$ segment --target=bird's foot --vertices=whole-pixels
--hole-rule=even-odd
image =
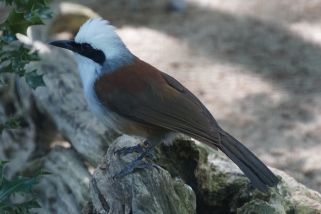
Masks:
[[[135,153],[140,153],[144,152],[144,148],[140,145],[142,144],[139,144],[134,146],[128,147],[124,147],[119,149],[114,152],[115,155],[124,156],[128,154]]]
[[[155,145],[150,145],[146,140],[144,143],[145,147],[143,152],[134,160],[125,166],[120,172],[113,176],[113,178],[117,178],[125,176],[133,172],[137,169],[150,169],[153,167],[157,167],[158,169],[158,166],[153,163],[152,160],[153,154],[153,150]],[[128,151],[130,151],[134,149],[129,149],[133,147],[125,147],[122,153],[124,153],[128,154]],[[137,145],[137,146],[141,145],[142,146],[141,144]],[[146,158],[145,159],[145,160],[142,159]]]
[[[137,159],[131,162],[118,173],[117,173],[112,177],[115,179],[123,177],[132,173],[137,170],[142,169],[152,169],[154,167],[158,168],[158,166],[153,163],[148,161],[149,162],[144,161],[140,159]]]
[[[124,147],[119,149],[114,152],[115,155],[124,156],[128,154],[137,153],[142,153],[146,151],[150,146],[150,145],[147,141],[143,141],[145,142],[138,144],[134,146],[128,147]],[[146,155],[150,156],[149,154]]]

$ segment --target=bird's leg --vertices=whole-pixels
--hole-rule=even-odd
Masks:
[[[140,169],[150,169],[154,167],[158,167],[158,166],[151,162],[146,162],[142,160],[135,160],[130,163],[118,173],[113,176],[114,180],[116,178],[120,178],[130,174],[134,172],[135,170]]]
[[[155,166],[157,166],[156,165],[149,161],[147,162],[143,160],[145,157],[149,157],[152,156],[152,152],[154,148],[157,144],[149,144],[149,145],[146,149],[145,147],[145,151],[141,153],[138,157],[123,168],[120,172],[115,175],[114,174],[114,178],[117,178],[125,176],[135,171],[135,169],[149,169]]]
[[[115,151],[114,154],[119,155],[119,156],[122,155],[122,156],[133,153],[143,153],[150,145],[150,144],[147,140],[142,143],[138,144],[134,146],[128,147],[124,147]]]

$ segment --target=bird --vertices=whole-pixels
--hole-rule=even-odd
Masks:
[[[119,149],[114,153],[120,155],[126,155],[134,152],[139,154],[137,158],[124,167],[115,177],[125,176],[139,169],[152,167],[151,161],[146,161],[152,154],[153,149],[161,143],[168,144],[178,134],[184,134],[226,154],[241,170],[249,179],[253,187],[263,192],[267,192],[270,187],[277,186],[280,180],[269,168],[238,140],[221,128],[211,113],[199,99],[176,79],[137,57],[130,51],[116,32],[116,28],[108,21],[101,18],[94,18],[86,21],[80,28],[73,40],[58,40],[49,42],[50,45],[73,51],[83,87],[85,97],[90,110],[107,126],[123,134],[141,137],[145,139],[144,143]]]

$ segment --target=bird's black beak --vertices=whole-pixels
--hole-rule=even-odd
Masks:
[[[59,41],[55,41],[49,42],[49,44],[54,46],[70,50],[81,55],[86,57],[92,60],[97,63],[102,65],[105,61],[106,58],[103,52],[103,51],[95,49],[90,45],[87,43],[78,43],[73,40],[57,40]]]
[[[47,43],[49,44],[53,46],[54,46],[70,50],[74,52],[78,52],[79,50],[79,43],[78,45],[75,41],[71,40],[57,40],[59,41],[54,41]]]

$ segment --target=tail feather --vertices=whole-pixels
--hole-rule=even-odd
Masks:
[[[220,150],[226,154],[244,173],[251,181],[254,187],[255,187],[262,191],[266,192],[268,189],[268,187],[276,186],[279,180],[269,168],[260,160],[248,149],[236,139],[227,133],[223,131],[221,135],[221,141],[219,145]]]

